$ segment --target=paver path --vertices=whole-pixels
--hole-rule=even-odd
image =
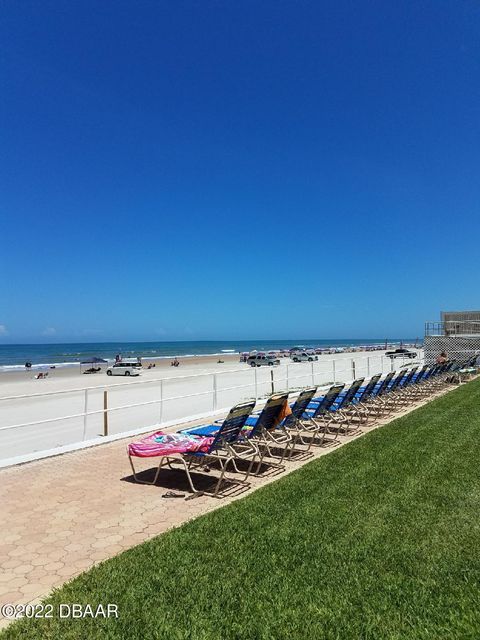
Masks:
[[[187,491],[185,473],[164,470],[155,487],[133,483],[125,446],[131,439],[116,442],[6,469],[0,470],[0,603],[22,603],[33,602],[47,595],[51,590],[95,564],[184,522],[228,503],[234,498],[216,499],[206,495],[190,500],[161,497],[168,489]],[[252,478],[250,492],[271,481],[276,477]],[[154,468],[155,460],[139,460],[143,468]],[[306,461],[287,462],[287,470],[292,471]],[[315,448],[314,456],[324,455],[333,449]],[[381,425],[362,429],[365,433]],[[342,444],[354,438],[340,438]],[[0,627],[8,622],[0,619]]]

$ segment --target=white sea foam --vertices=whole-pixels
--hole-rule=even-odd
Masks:
[[[38,370],[56,368],[54,369],[80,367],[80,362],[78,361],[76,362],[64,362],[44,363],[40,363],[32,364],[30,370]],[[0,365],[0,372],[7,372],[24,371],[26,370],[25,365],[15,364],[17,365]],[[107,361],[107,363],[111,363],[115,361],[112,359]]]

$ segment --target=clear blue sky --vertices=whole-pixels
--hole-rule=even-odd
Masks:
[[[0,187],[0,342],[130,339],[189,339],[420,336],[424,320],[437,318],[440,309],[479,308],[480,170],[480,6],[475,0],[344,1],[117,1],[61,0],[37,2],[6,0],[1,8]]]

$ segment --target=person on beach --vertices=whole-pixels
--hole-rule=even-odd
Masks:
[[[448,363],[448,357],[446,352],[444,351],[442,351],[439,355],[436,360],[436,364],[438,365],[445,364],[447,361]]]
[[[116,363],[121,362],[122,359],[121,354],[117,354],[115,357],[115,361]]]

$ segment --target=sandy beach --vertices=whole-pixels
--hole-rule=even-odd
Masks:
[[[232,355],[183,358],[179,367],[172,367],[169,360],[158,360],[155,367],[143,370],[139,377],[107,376],[104,370],[96,374],[81,374],[77,368],[52,368],[47,379],[35,379],[35,372],[20,371],[0,374],[0,461],[41,451],[53,449],[100,437],[104,432],[104,401],[108,407],[108,434],[113,436],[136,430],[141,431],[161,425],[173,425],[192,417],[210,416],[229,409],[235,402],[254,397],[260,399],[275,390],[292,390],[312,385],[328,385],[334,381],[347,382],[356,377],[363,377],[391,370],[391,363],[383,351],[322,354],[315,362],[294,363],[288,358],[282,358],[280,366],[255,368],[240,362],[238,354]],[[42,422],[34,425],[4,428],[33,422]],[[402,366],[402,359],[397,359],[395,367]]]
[[[107,384],[111,382],[125,381],[124,378],[106,376],[105,372],[108,365],[102,365],[100,372],[93,374],[84,373],[86,366],[70,366],[66,367],[58,366],[54,368],[46,366],[29,370],[25,369],[17,370],[6,370],[0,371],[0,396],[10,393],[17,383],[28,386],[22,387],[22,393],[38,393],[40,385],[48,385],[51,381],[56,390],[59,383],[63,383],[62,389],[73,383],[83,387]],[[219,370],[225,369],[225,365],[239,364],[239,354],[221,354],[223,355],[179,357],[180,367],[171,367],[172,358],[143,358],[144,367],[141,378],[161,377],[177,375],[181,375],[184,370],[189,369],[187,371],[208,369],[213,365],[218,365]],[[39,380],[35,377],[40,371],[49,373],[47,379]],[[151,369],[147,369],[150,363],[156,365]],[[224,361],[219,365],[218,360]]]

